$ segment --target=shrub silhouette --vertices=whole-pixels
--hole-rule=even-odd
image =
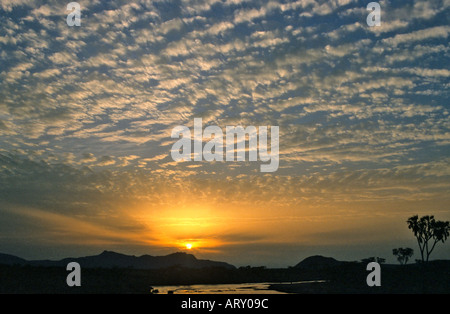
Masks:
[[[414,254],[414,250],[411,248],[395,248],[397,249],[393,249],[393,255],[397,257],[397,259],[401,265],[406,265],[406,264],[408,261],[413,255]]]
[[[375,257],[371,257],[363,259],[360,261],[364,264],[367,264],[371,262],[377,262],[378,264],[382,264],[386,262],[385,258]]]

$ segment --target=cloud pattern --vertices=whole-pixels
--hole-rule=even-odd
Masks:
[[[52,210],[71,216],[82,215],[95,219],[92,208],[101,202],[144,201],[163,207],[169,203],[182,204],[188,200],[207,200],[213,204],[238,204],[252,207],[273,205],[296,209],[305,204],[349,203],[356,201],[423,203],[449,215],[447,203],[450,187],[450,122],[449,115],[450,53],[448,43],[450,31],[450,0],[379,1],[382,9],[381,27],[367,27],[367,2],[358,0],[311,1],[201,0],[81,1],[81,27],[69,27],[66,23],[66,4],[59,1],[0,0],[0,175],[2,200]],[[205,125],[276,125],[280,127],[280,168],[271,175],[258,173],[259,164],[246,162],[224,163],[192,162],[175,163],[170,157],[171,129],[177,125],[191,126],[198,116]]]

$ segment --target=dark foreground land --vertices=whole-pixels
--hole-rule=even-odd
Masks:
[[[151,287],[159,285],[212,284],[255,282],[273,282],[271,289],[292,293],[331,293],[335,294],[350,293],[442,293],[446,294],[450,293],[450,261],[434,261],[426,265],[413,264],[404,266],[396,265],[381,265],[381,287],[367,287],[366,278],[369,273],[363,263],[343,262],[336,265],[312,269],[298,268],[276,269],[267,269],[260,267],[248,267],[236,269],[230,269],[215,267],[200,269],[190,269],[182,267],[173,267],[155,270],[123,268],[86,268],[81,271],[81,287],[67,287],[66,278],[69,273],[64,267],[52,267],[21,265],[0,265],[0,293],[150,293]],[[316,283],[291,284],[290,281],[326,280],[326,282]]]
[[[290,293],[333,294],[438,294],[450,294],[450,261],[433,261],[426,265],[415,264],[407,265],[381,265],[381,286],[377,287],[369,287],[366,282],[366,277],[370,272],[365,270],[365,265],[358,263],[344,263],[339,266],[323,269],[317,273],[323,276],[328,281],[324,282],[289,284],[272,284],[269,289]]]

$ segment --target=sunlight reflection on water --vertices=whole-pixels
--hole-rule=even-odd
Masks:
[[[239,284],[213,284],[209,285],[205,284],[193,285],[164,286],[153,286],[153,288],[158,290],[158,293],[163,294],[167,294],[170,290],[175,294],[284,294],[286,293],[273,290],[269,289],[269,286],[274,283],[243,283]],[[298,282],[292,282],[293,284],[300,283],[308,283],[304,281],[300,281]]]

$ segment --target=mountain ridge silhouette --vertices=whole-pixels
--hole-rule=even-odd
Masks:
[[[17,265],[23,265],[27,263],[27,261],[26,260],[16,256],[8,254],[0,253],[0,264],[12,265],[16,264]]]
[[[92,268],[124,268],[147,269],[159,269],[173,267],[197,268],[220,267],[230,269],[236,269],[235,266],[225,262],[199,259],[197,259],[194,255],[183,252],[177,252],[162,256],[154,256],[146,254],[141,256],[129,255],[105,250],[98,255],[70,258],[64,258],[60,260],[26,260],[16,256],[7,254],[0,253],[0,264],[12,265],[16,264],[20,265],[43,266],[65,266],[70,262],[75,262],[79,263],[81,267]]]

